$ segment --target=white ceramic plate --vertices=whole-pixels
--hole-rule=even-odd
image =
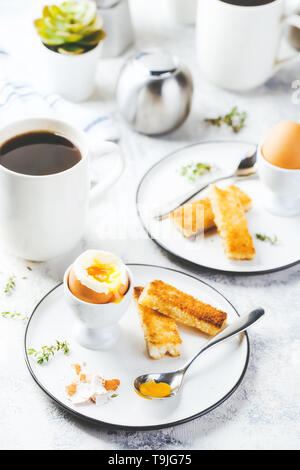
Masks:
[[[239,142],[220,142],[204,142],[186,147],[167,156],[151,168],[142,179],[137,192],[137,208],[142,223],[149,236],[160,246],[170,253],[184,260],[200,266],[231,273],[263,273],[275,271],[294,265],[300,261],[300,246],[299,242],[300,226],[300,216],[288,217],[281,217],[273,215],[266,211],[263,204],[263,188],[259,179],[236,179],[218,183],[218,187],[225,187],[231,184],[235,184],[248,193],[253,201],[253,208],[247,214],[249,229],[253,237],[256,250],[256,254],[253,260],[236,261],[227,259],[223,250],[220,237],[214,232],[208,232],[206,236],[193,239],[186,239],[177,230],[169,219],[160,222],[153,219],[150,214],[155,208],[181,194],[185,193],[193,188],[193,184],[185,177],[180,174],[180,168],[192,162],[205,162],[213,165],[213,170],[197,180],[206,184],[212,178],[225,174],[230,174],[230,170],[234,169],[242,157],[254,144]],[[256,239],[255,233],[266,234],[270,236],[276,235],[279,241],[276,246]],[[208,191],[202,191],[201,198],[206,196]]]
[[[215,347],[196,361],[187,374],[183,389],[176,397],[169,400],[149,400],[138,397],[133,388],[134,378],[142,373],[174,370],[180,367],[209,340],[195,329],[179,326],[180,335],[183,341],[181,357],[177,358],[167,357],[157,361],[150,359],[146,352],[145,343],[136,308],[133,301],[121,322],[122,335],[115,349],[103,352],[87,350],[76,343],[73,337],[74,318],[69,306],[64,302],[63,286],[59,285],[47,294],[38,304],[30,318],[25,335],[25,354],[27,366],[37,384],[53,399],[60,405],[79,416],[94,421],[123,428],[146,429],[161,428],[182,423],[203,415],[218,406],[234,392],[241,382],[247,367],[249,356],[249,343],[248,336],[236,337]],[[200,280],[175,270],[154,266],[129,264],[133,275],[134,285],[144,285],[153,279],[161,279],[228,313],[228,324],[237,318],[237,312],[227,299],[214,289]],[[86,362],[86,371],[102,373],[106,377],[119,378],[121,382],[118,392],[118,397],[111,399],[108,404],[97,407],[93,404],[77,407],[68,400],[65,391],[65,385],[71,383],[70,374],[73,374],[71,364]],[[56,339],[70,341],[70,352],[69,356],[59,353],[50,361],[44,365],[38,365],[32,357],[27,355],[27,348],[39,348],[44,345],[53,344]]]

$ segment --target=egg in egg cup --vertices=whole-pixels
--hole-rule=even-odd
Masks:
[[[263,154],[262,145],[260,145],[257,156],[258,156],[257,163],[259,177],[264,186],[264,195],[263,202],[266,209],[274,215],[287,217],[296,215],[300,213],[300,169],[289,169],[280,167],[273,164],[266,160]]]
[[[118,290],[114,289],[114,294],[112,297],[110,289],[102,293],[96,292],[89,288],[93,286],[92,281],[88,287],[84,283],[80,281],[80,272],[73,268],[81,257],[91,258],[95,254],[114,257],[114,259],[119,259],[108,252],[101,252],[94,250],[89,250],[80,256],[66,271],[64,277],[64,290],[65,300],[71,308],[77,320],[75,327],[75,337],[77,342],[85,348],[93,350],[105,350],[113,347],[119,339],[120,333],[119,321],[127,310],[132,298],[133,282],[132,275],[129,269],[119,260],[122,269],[126,274],[126,282],[123,282]]]

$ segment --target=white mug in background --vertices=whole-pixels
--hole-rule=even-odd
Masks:
[[[83,236],[88,209],[89,202],[95,199],[118,179],[123,169],[124,161],[117,145],[109,142],[97,147],[102,155],[112,152],[118,160],[118,164],[112,165],[112,171],[90,190],[90,186],[88,157],[89,149],[87,137],[83,132],[62,121],[45,118],[31,118],[18,121],[0,129],[0,145],[14,136],[33,131],[47,131],[60,134],[72,142],[80,150],[81,158],[73,167],[58,173],[39,176],[18,173],[8,169],[0,164],[0,246],[11,253],[23,258],[34,261],[44,261],[60,255],[73,249]]]
[[[169,16],[171,17],[173,21],[177,23],[188,24],[195,24],[196,20],[197,8],[197,0],[167,0],[166,5],[168,12]]]
[[[261,85],[275,74],[278,69],[287,64],[300,59],[299,52],[288,59],[278,60],[278,52],[285,22],[299,28],[299,18],[295,15],[288,18],[284,17],[285,0],[274,0],[267,3],[255,6],[247,6],[232,4],[223,0],[198,0],[196,42],[198,62],[202,71],[210,81],[223,88],[238,91],[246,90]]]

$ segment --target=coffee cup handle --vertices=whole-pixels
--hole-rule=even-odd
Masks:
[[[296,53],[289,57],[279,60],[276,61],[274,69],[274,73],[276,72],[285,66],[288,65],[295,63],[299,61],[300,61],[300,53],[296,51]],[[294,14],[283,18],[283,22],[288,25],[296,27],[298,29],[300,29],[300,15]]]
[[[111,170],[108,175],[104,177],[101,181],[97,182],[90,190],[90,202],[92,203],[104,192],[117,182],[122,173],[124,169],[125,165],[124,157],[120,149],[119,145],[112,142],[107,141],[98,146],[96,151],[97,157],[95,158],[100,158],[103,156],[111,155],[113,159],[114,163],[111,168]]]

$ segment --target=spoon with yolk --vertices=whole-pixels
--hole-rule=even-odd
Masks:
[[[249,313],[241,317],[223,330],[211,340],[191,359],[182,368],[172,372],[160,373],[151,373],[142,375],[136,378],[134,382],[134,388],[138,395],[144,398],[157,399],[164,399],[174,397],[180,389],[186,372],[191,365],[202,353],[220,343],[246,330],[260,319],[265,313],[261,307],[253,310]]]

